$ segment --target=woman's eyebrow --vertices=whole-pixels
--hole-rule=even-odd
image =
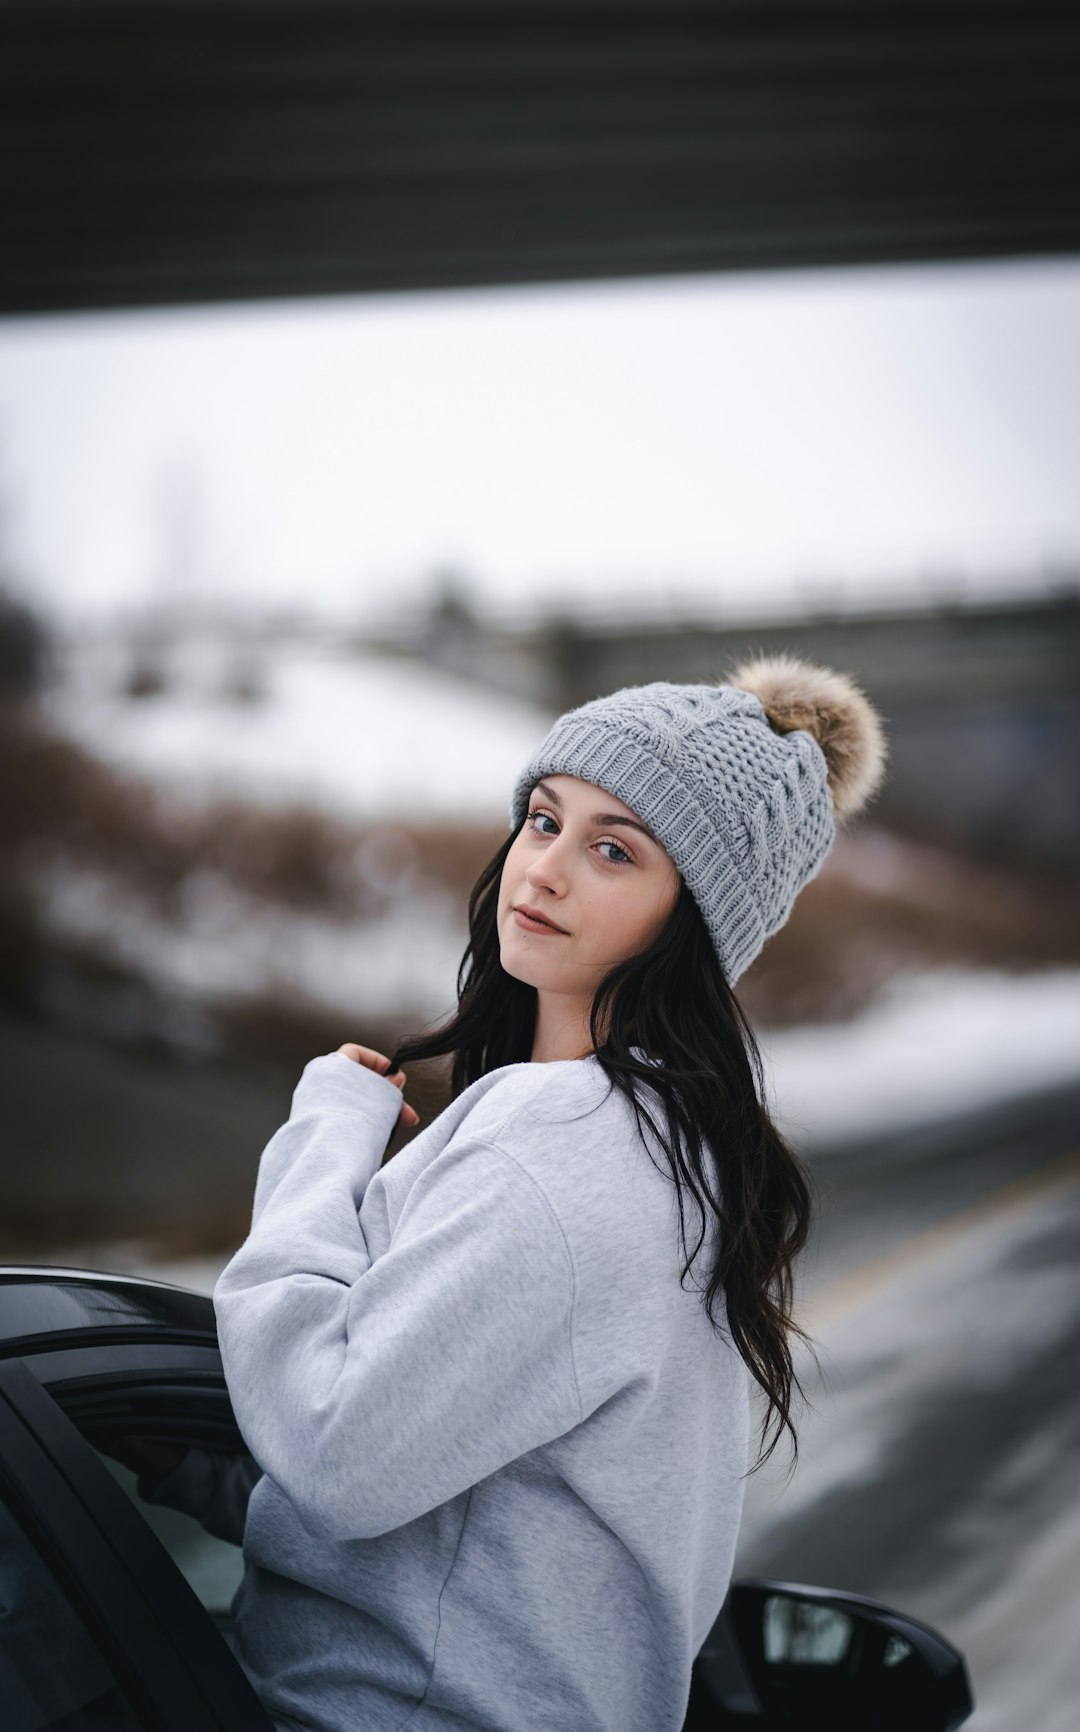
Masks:
[[[655,843],[656,838],[649,828],[636,819],[616,814],[597,813],[593,815],[590,821],[597,826],[622,826],[637,830]],[[563,808],[563,803],[555,790],[542,781],[535,783],[535,791],[540,792],[559,809]]]

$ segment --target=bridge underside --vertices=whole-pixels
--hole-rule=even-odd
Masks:
[[[1080,252],[1080,8],[1041,0],[823,3],[548,0],[400,0],[378,5],[355,0],[0,0],[0,310],[6,313],[746,269]]]

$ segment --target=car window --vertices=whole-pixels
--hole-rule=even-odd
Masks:
[[[104,1656],[35,1545],[0,1498],[0,1701],[3,1711],[3,1732],[140,1732],[145,1723],[129,1702]]]
[[[207,1532],[193,1516],[139,1496],[137,1473],[109,1455],[97,1450],[99,1457],[134,1503],[235,1652],[231,1602],[244,1572],[241,1546]]]

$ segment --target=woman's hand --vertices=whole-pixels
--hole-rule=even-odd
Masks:
[[[407,1074],[400,1070],[390,1074],[388,1070],[389,1060],[386,1055],[355,1043],[345,1043],[336,1050],[354,1061],[383,1075],[403,1092]],[[419,1116],[411,1106],[403,1101],[398,1123],[405,1127],[412,1127],[420,1123]]]
[[[157,1488],[179,1465],[188,1452],[188,1445],[138,1437],[120,1436],[99,1441],[98,1446],[104,1453],[135,1471],[146,1484],[147,1495],[151,1495]]]

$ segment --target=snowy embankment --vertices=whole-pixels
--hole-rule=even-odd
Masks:
[[[358,824],[507,824],[513,781],[548,729],[550,714],[522,701],[496,696],[420,664],[369,654],[336,644],[269,644],[241,659],[214,634],[180,641],[159,653],[162,690],[136,700],[124,695],[135,657],[114,641],[68,647],[45,705],[51,723],[110,767],[147,777],[181,808],[228,795],[271,807],[306,806]],[[218,873],[200,870],[186,884],[176,917],[166,922],[108,875],[63,861],[41,872],[39,883],[54,930],[90,941],[104,953],[147,974],[168,990],[203,997],[298,992],[357,1016],[435,1018],[452,1006],[457,969],[466,939],[465,912],[425,876],[423,861],[396,861],[393,906],[375,922],[305,913],[245,895]],[[253,676],[257,697],[243,702],[228,694],[234,676]],[[376,848],[364,872],[384,870]]]
[[[523,701],[497,696],[417,662],[365,653],[342,643],[271,643],[239,652],[210,632],[179,641],[155,655],[164,680],[163,690],[133,701],[123,691],[134,657],[114,641],[67,645],[45,707],[55,725],[114,768],[149,775],[176,795],[200,800],[226,793],[273,805],[314,804],[346,819],[379,820],[444,815],[474,821],[507,820],[513,781],[550,726],[551,714]],[[238,675],[252,679],[256,696],[242,701],[230,694]]]
[[[898,1130],[936,1121],[1080,1076],[1080,969],[1062,969],[1022,975],[953,968],[899,977],[876,1002],[854,1021],[762,1032],[761,1041],[774,1109],[786,1130],[805,1149],[850,1142],[870,1132]]]
[[[180,799],[199,800],[223,792],[272,803],[300,800],[344,818],[505,822],[512,781],[545,732],[550,717],[532,706],[483,693],[441,673],[333,646],[268,646],[257,668],[258,702],[228,699],[227,652],[211,637],[171,651],[162,691],[137,701],[125,698],[116,645],[73,649],[47,705],[56,725],[117,769],[139,771]],[[1080,970],[1012,975],[954,968],[900,976],[864,1014],[852,1021],[761,1033],[773,1109],[797,1144],[811,1152],[877,1132],[933,1121],[1080,1075]],[[443,1014],[453,1003],[455,974],[465,937],[464,910],[428,887],[405,892],[388,917],[369,923],[304,914],[242,896],[220,876],[200,872],[187,887],[181,918],[165,923],[102,877],[56,868],[45,885],[50,917],[60,929],[80,933],[178,993],[210,999],[219,994],[299,989],[347,1014],[402,1013],[425,1019]]]

